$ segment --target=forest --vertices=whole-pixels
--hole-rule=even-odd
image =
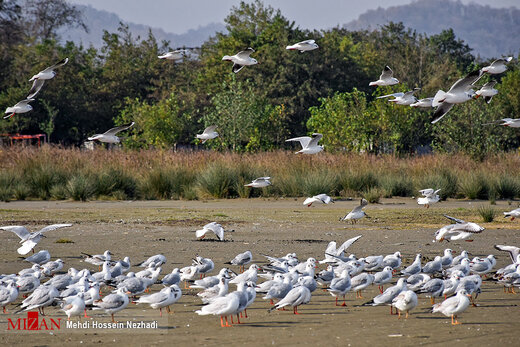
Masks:
[[[191,49],[181,61],[167,61],[157,58],[161,53],[178,48],[169,42],[158,42],[151,33],[146,37],[133,37],[123,23],[116,32],[104,32],[102,48],[85,47],[69,42],[62,43],[57,33],[60,28],[84,27],[80,11],[64,0],[0,0],[0,107],[12,106],[26,97],[31,86],[30,77],[67,56],[70,62],[58,70],[55,78],[47,82],[32,104],[33,111],[0,121],[0,134],[46,134],[50,142],[66,147],[79,146],[92,134],[103,132],[114,126],[134,122],[135,126],[126,132],[122,147],[137,149],[153,148],[158,149],[184,148],[242,152],[254,152],[293,148],[285,143],[286,138],[318,132],[324,135],[322,142],[328,152],[388,153],[402,155],[427,152],[460,153],[481,159],[490,154],[517,150],[520,142],[516,129],[486,124],[502,118],[517,118],[520,114],[520,70],[516,56],[505,73],[492,76],[497,82],[498,93],[488,105],[482,98],[457,105],[438,123],[430,124],[434,110],[395,105],[377,96],[419,88],[418,98],[433,97],[439,89],[448,90],[455,81],[470,72],[489,64],[492,60],[480,60],[472,54],[472,49],[449,28],[436,35],[427,36],[399,23],[389,23],[374,31],[350,31],[340,27],[319,31],[303,30],[278,10],[257,1],[232,7],[225,21],[227,31],[210,38],[200,47]],[[224,55],[232,55],[250,46],[256,51],[251,55],[261,64],[246,67],[235,75],[230,64],[221,60]],[[401,83],[390,87],[369,87],[369,82],[377,79],[385,65],[389,65]],[[315,39],[320,49],[303,53],[285,50],[286,45],[307,39]],[[220,136],[202,145],[194,136],[209,125],[217,125]],[[491,77],[485,75],[478,84],[488,82]]]

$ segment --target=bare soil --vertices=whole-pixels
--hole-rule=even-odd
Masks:
[[[463,219],[480,222],[476,207],[487,202],[449,200],[426,209],[417,206],[414,200],[393,198],[367,206],[366,211],[370,217],[353,226],[337,220],[357,205],[358,201],[339,201],[328,206],[319,205],[308,208],[302,205],[303,199],[268,199],[189,201],[98,201],[85,203],[49,201],[45,202],[27,201],[0,203],[0,225],[27,225],[31,230],[53,223],[69,222],[75,224],[70,228],[49,232],[36,248],[50,250],[53,259],[62,258],[68,267],[98,269],[81,261],[80,252],[100,254],[109,248],[118,259],[128,255],[134,265],[157,253],[163,253],[169,261],[163,267],[163,275],[175,268],[188,265],[196,254],[214,259],[217,270],[239,253],[250,249],[257,264],[265,263],[261,253],[279,256],[295,251],[301,261],[310,256],[322,260],[327,242],[334,240],[340,243],[357,235],[364,235],[348,251],[359,257],[400,251],[408,264],[419,251],[428,260],[449,247],[457,253],[466,248],[473,256],[498,255],[498,268],[510,263],[509,256],[492,248],[496,244],[520,245],[519,222],[506,219],[499,215],[493,223],[480,223],[487,229],[471,242],[432,243],[434,231],[449,222],[441,215],[446,213]],[[221,328],[218,316],[199,316],[193,312],[201,306],[193,289],[184,290],[182,299],[173,306],[174,314],[159,317],[158,311],[142,305],[132,305],[115,315],[119,322],[133,321],[158,322],[158,329],[67,329],[63,323],[67,316],[56,306],[46,309],[47,318],[62,319],[61,329],[52,331],[8,331],[7,319],[25,318],[25,313],[14,315],[15,305],[8,306],[9,314],[0,314],[0,341],[6,345],[94,345],[108,343],[119,345],[279,345],[284,344],[349,346],[393,344],[401,346],[426,345],[518,345],[520,326],[520,295],[506,294],[496,282],[484,281],[483,292],[478,298],[478,307],[471,307],[459,317],[462,325],[452,326],[449,318],[431,312],[430,299],[420,295],[418,306],[407,320],[389,314],[389,308],[360,306],[378,293],[377,287],[371,287],[363,293],[364,299],[355,299],[354,293],[347,294],[347,307],[335,307],[333,296],[319,289],[314,292],[311,303],[300,308],[301,315],[293,315],[292,310],[268,312],[269,304],[259,296],[248,312],[249,317],[231,328]],[[17,254],[18,238],[10,232],[0,232],[0,273],[14,273],[28,266]],[[210,221],[218,221],[227,229],[234,229],[235,233],[226,233],[226,242],[197,241],[193,231]],[[111,317],[99,311],[89,311],[90,322],[109,322]],[[517,207],[500,200],[496,207],[500,213]],[[153,291],[160,290],[160,285],[154,285]]]

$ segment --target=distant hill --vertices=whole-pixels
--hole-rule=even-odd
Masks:
[[[410,4],[392,7],[385,9],[381,8],[370,10],[359,16],[359,18],[344,25],[348,30],[358,30],[363,29],[376,30],[379,26],[391,22],[402,22],[407,27],[413,28],[419,33],[425,33],[429,35],[440,33],[444,29],[452,28],[459,39],[463,39],[473,50],[473,55],[479,55],[484,58],[498,57],[511,54],[515,55],[519,53],[520,45],[520,9],[513,7],[500,9],[474,4],[463,5],[460,1],[440,0],[419,0]]]
[[[82,30],[75,28],[67,28],[59,33],[60,37],[65,41],[72,41],[76,43],[80,43],[88,47],[91,43],[95,48],[100,48],[103,44],[102,38],[104,29],[110,32],[116,32],[120,22],[123,22],[128,25],[134,37],[139,36],[142,38],[146,38],[148,34],[149,26],[124,21],[114,13],[96,9],[90,6],[79,5],[75,5],[83,14],[83,19],[89,30],[88,34]],[[218,31],[225,31],[225,26],[220,23],[212,23],[205,26],[202,26],[196,29],[192,29],[183,34],[175,34],[166,32],[159,28],[152,28],[152,32],[159,43],[163,40],[170,40],[170,47],[174,48],[184,46],[191,47],[195,47],[199,46]]]

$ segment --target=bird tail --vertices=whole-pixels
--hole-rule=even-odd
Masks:
[[[367,302],[362,304],[361,306],[374,306],[375,304],[373,299]]]
[[[432,106],[435,107],[439,106],[444,100],[446,97],[446,92],[442,91],[443,90],[438,90],[438,91],[434,97],[433,101],[432,102]]]

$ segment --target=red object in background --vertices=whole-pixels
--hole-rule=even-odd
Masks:
[[[37,312],[28,312],[27,315],[27,322],[28,322],[27,326],[27,330],[39,330],[38,322],[39,320],[39,313]]]

